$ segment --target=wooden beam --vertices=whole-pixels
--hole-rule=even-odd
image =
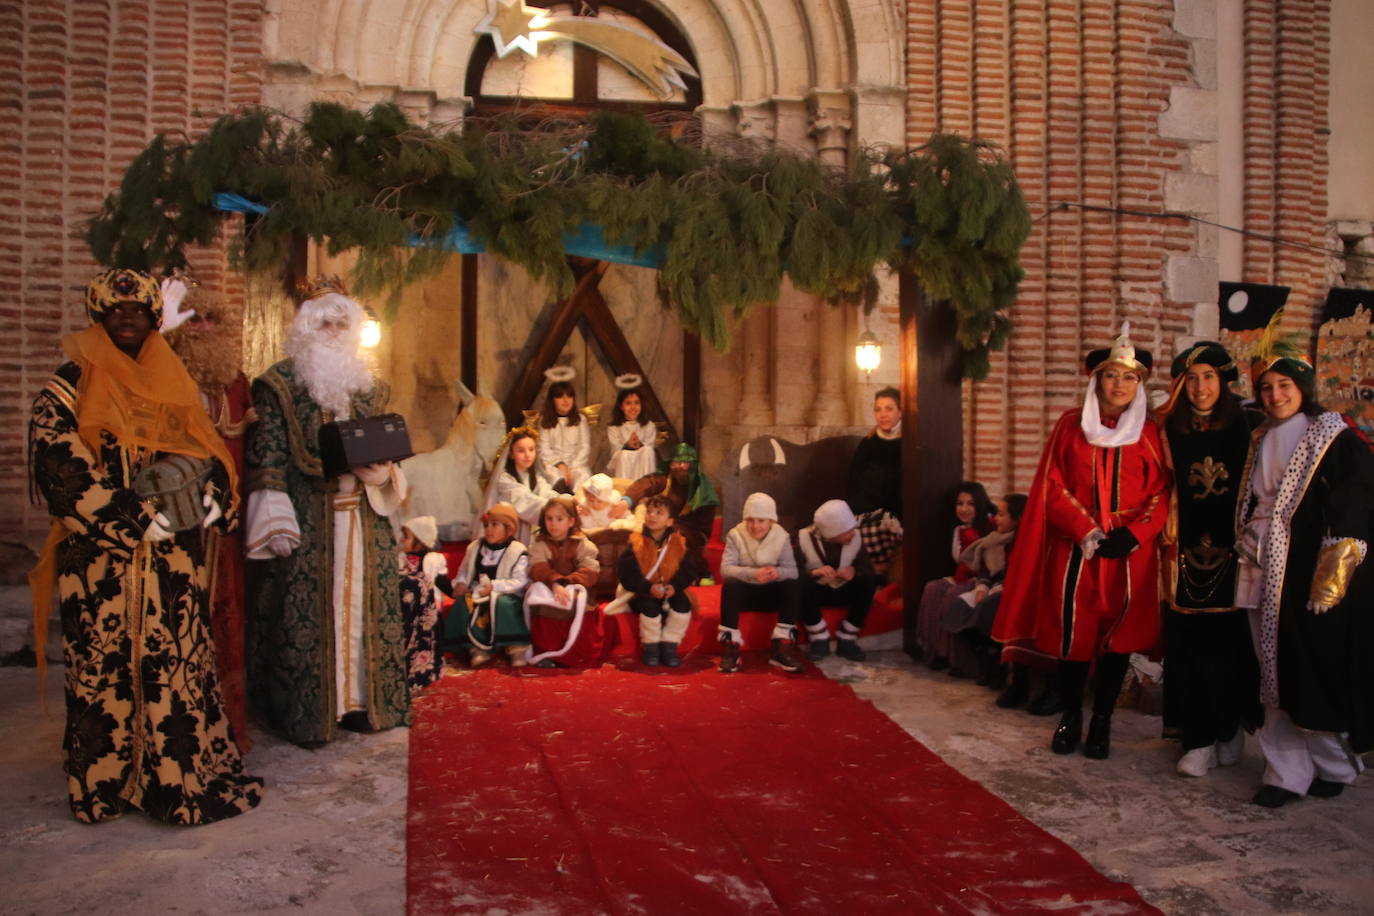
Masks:
[[[574,291],[561,302],[537,349],[526,364],[503,404],[503,409],[509,426],[519,425],[523,419],[523,410],[530,406],[544,381],[543,371],[550,367],[568,340],[584,308],[587,294],[596,288],[607,267],[607,262],[572,259],[579,277]]]
[[[948,547],[954,492],[963,475],[963,460],[961,351],[955,337],[956,325],[953,309],[946,304],[929,302],[915,277],[907,272],[900,275],[901,385],[903,422],[903,589],[907,607],[904,629],[904,648],[911,654],[915,646],[915,612],[924,582],[950,573]]]
[[[701,342],[698,336],[684,330],[683,335],[683,421],[682,440],[699,449],[699,437],[701,425],[701,402],[700,391],[701,369]]]
[[[592,288],[583,299],[583,317],[587,320],[591,336],[601,348],[614,375],[633,373],[645,380],[640,389],[644,416],[661,418],[671,438],[677,438],[677,429],[660,402],[647,375],[644,371],[619,325],[598,289]],[[609,423],[609,412],[603,418],[602,423]]]
[[[461,254],[460,266],[460,380],[471,391],[476,392],[478,387],[478,256],[474,254]]]

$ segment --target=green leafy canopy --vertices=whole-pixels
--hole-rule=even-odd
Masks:
[[[447,256],[441,244],[462,217],[472,238],[565,294],[574,284],[561,236],[585,223],[599,224],[608,243],[662,252],[659,289],[683,325],[719,350],[729,349],[731,322],[761,303],[776,301],[784,272],[797,288],[837,302],[872,297],[874,268],[883,263],[913,272],[931,299],[953,307],[967,375],[984,377],[990,351],[1003,348],[1012,328],[1006,313],[1022,276],[1018,254],[1030,231],[1029,214],[1008,162],[987,142],[942,134],[911,150],[863,150],[846,169],[827,168],[811,158],[774,147],[728,152],[673,138],[642,117],[602,111],[584,122],[548,122],[534,126],[466,120],[461,130],[419,128],[390,103],[362,112],[331,103],[314,103],[300,122],[262,108],[222,117],[194,142],[156,136],[132,162],[119,186],[88,225],[86,240],[99,263],[149,270],[187,266],[187,248],[214,244],[225,216],[212,202],[215,192],[233,192],[266,207],[231,244],[232,263],[252,272],[280,273],[295,238],[308,237],[334,252],[358,251],[352,283],[360,294],[392,293],[438,270]]]

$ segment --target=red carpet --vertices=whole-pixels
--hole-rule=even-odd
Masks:
[[[1130,886],[1109,881],[1072,850],[943,762],[852,691],[813,672],[794,678],[770,671],[756,655],[742,673],[722,676],[695,657],[674,673],[632,665],[580,671],[491,669],[447,678],[416,700],[410,748],[407,883],[409,913],[611,914],[856,913],[864,915],[930,913],[1154,913]]]

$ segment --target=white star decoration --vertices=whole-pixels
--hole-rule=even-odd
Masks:
[[[532,57],[537,54],[538,28],[546,18],[546,11],[526,6],[521,0],[512,0],[508,4],[494,0],[489,13],[474,29],[475,34],[489,34],[492,38],[498,58],[504,58],[511,50],[519,48]]]

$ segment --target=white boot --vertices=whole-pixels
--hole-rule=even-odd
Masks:
[[[1205,776],[1209,770],[1217,765],[1218,757],[1215,744],[1187,751],[1179,760],[1176,769],[1180,775],[1199,777]]]
[[[1215,743],[1217,763],[1222,766],[1231,766],[1238,762],[1243,752],[1245,740],[1245,730],[1238,727],[1235,736],[1228,741]]]

